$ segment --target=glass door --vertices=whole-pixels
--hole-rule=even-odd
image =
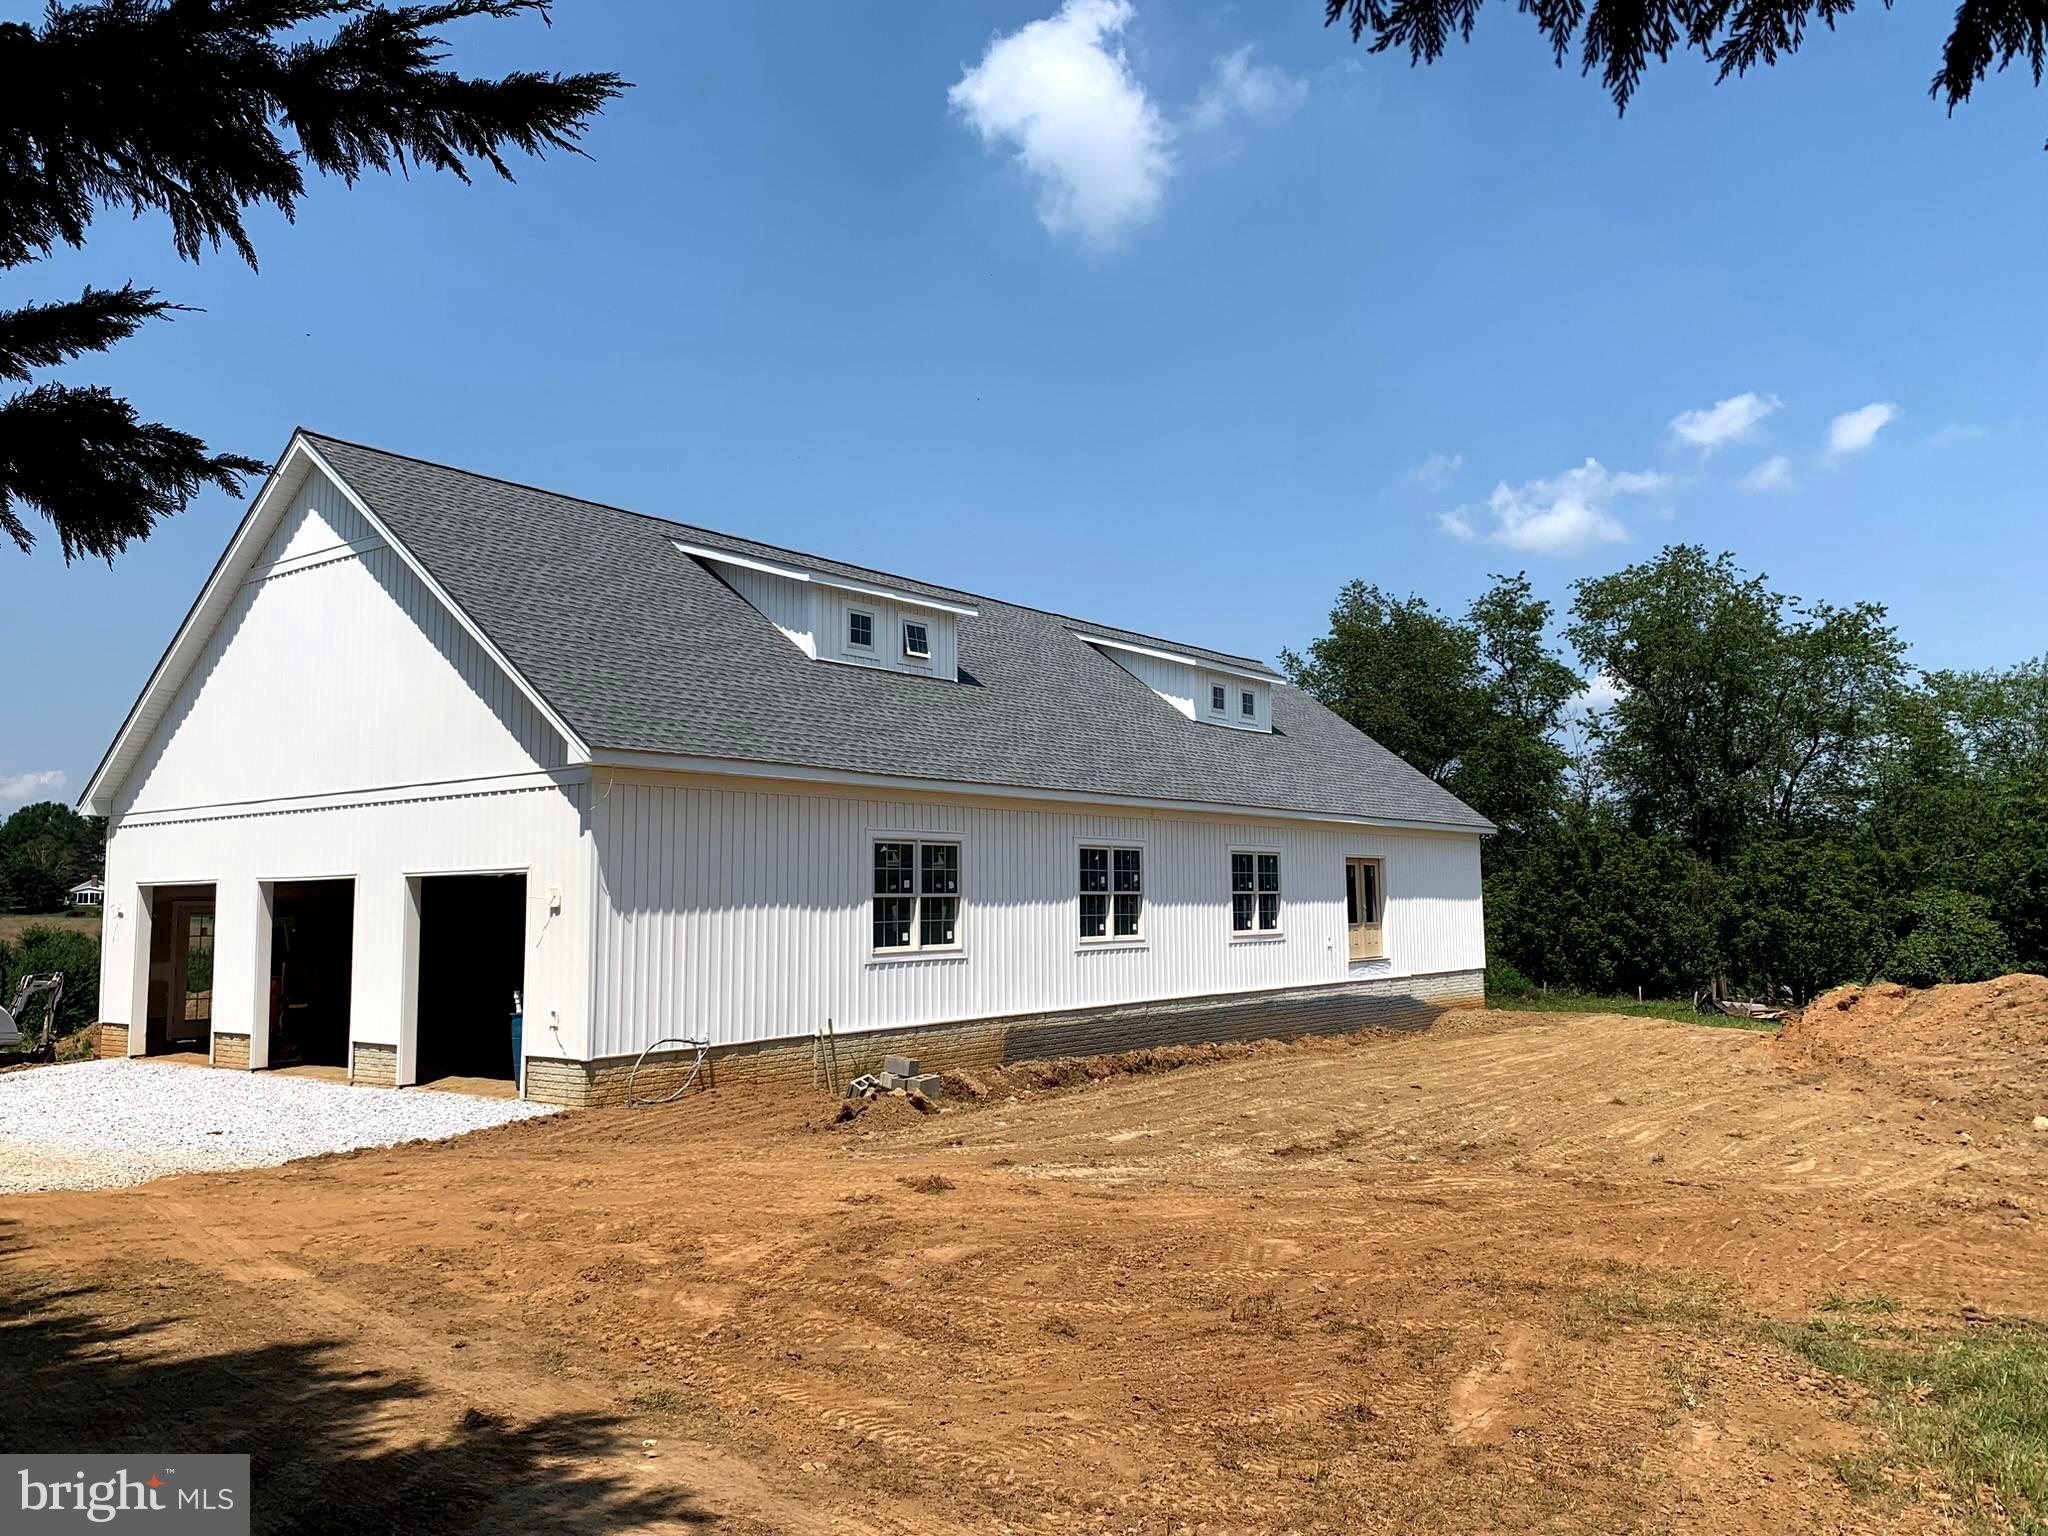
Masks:
[[[1351,859],[1346,861],[1347,929],[1349,961],[1359,961],[1379,958],[1383,955],[1381,865],[1377,859]]]

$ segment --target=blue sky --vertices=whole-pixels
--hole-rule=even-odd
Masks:
[[[1885,602],[1924,666],[1998,665],[2041,653],[2048,328],[2039,275],[2048,240],[2042,97],[2020,73],[1992,79],[1951,119],[1925,96],[1947,20],[1925,7],[1859,12],[1786,65],[1717,88],[1694,56],[1652,72],[1625,120],[1576,70],[1556,71],[1526,18],[1491,6],[1473,43],[1425,70],[1354,48],[1310,0],[1255,7],[1155,0],[832,8],[560,0],[554,22],[470,23],[452,32],[464,70],[617,68],[637,86],[589,135],[591,157],[520,165],[518,185],[437,177],[314,185],[294,225],[258,218],[259,274],[224,256],[181,265],[158,218],[102,217],[88,250],[8,274],[10,301],[136,278],[206,312],[154,327],[72,376],[109,383],[154,417],[267,460],[297,425],[1007,598],[1268,658],[1317,634],[1337,586],[1355,576],[1461,607],[1494,571],[1526,569],[1547,596],[1681,539],[1726,549],[1803,596]],[[211,493],[111,567],[3,550],[10,679],[0,801],[76,795],[232,530],[241,507]]]

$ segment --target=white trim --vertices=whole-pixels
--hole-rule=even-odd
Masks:
[[[867,963],[891,963],[915,959],[965,959],[968,950],[967,935],[968,839],[959,832],[919,832],[871,825],[866,839],[867,857],[862,877],[865,895],[861,916],[867,927]],[[874,891],[875,847],[883,843],[909,844],[912,848],[911,945],[879,948],[874,943],[874,903],[888,894]],[[955,942],[928,946],[922,943],[922,848],[927,844],[951,846],[955,851],[957,888],[952,894],[955,901]]]
[[[1071,931],[1079,953],[1109,948],[1143,948],[1150,944],[1149,916],[1152,870],[1148,841],[1142,837],[1079,836],[1073,839],[1069,869],[1074,880]],[[1109,882],[1101,892],[1085,892],[1081,887],[1080,853],[1090,849],[1105,849],[1109,855],[1105,873]],[[1136,851],[1140,856],[1138,892],[1118,892],[1115,888],[1115,854],[1120,851]],[[1092,938],[1081,932],[1081,900],[1090,894],[1099,894],[1105,899],[1103,935]],[[1138,928],[1135,934],[1115,933],[1115,897],[1120,894],[1135,894],[1138,898]]]
[[[368,538],[334,545],[293,556],[283,557],[267,566],[252,569],[240,585],[245,587],[259,584],[270,579],[346,559],[357,558],[386,546],[381,538]]]
[[[1129,808],[1151,811],[1206,814],[1230,818],[1288,820],[1399,831],[1459,834],[1477,838],[1490,835],[1492,829],[1432,821],[1366,817],[1248,805],[1114,795],[1080,790],[1051,790],[1001,784],[980,784],[677,753],[598,748],[591,756],[592,766],[901,790],[916,793]]]
[[[1233,860],[1236,855],[1245,854],[1254,858],[1253,911],[1254,926],[1244,930],[1236,929],[1234,923],[1235,898],[1239,894],[1230,883],[1235,869],[1225,867],[1225,923],[1227,938],[1234,943],[1261,942],[1284,940],[1287,933],[1287,883],[1285,851],[1279,848],[1254,844],[1232,844],[1226,851],[1226,859]],[[1280,884],[1274,893],[1278,899],[1278,926],[1268,929],[1257,927],[1257,898],[1261,893],[1257,887],[1257,859],[1261,856],[1270,856],[1275,860]]]
[[[241,567],[237,558],[250,540],[273,496],[278,495],[301,445],[296,432],[257,494],[201,590],[129,710],[108,749],[78,799],[77,805],[88,814],[107,814],[100,798],[113,765],[120,759],[144,709],[160,692],[194,635],[196,623],[223,586],[228,573]],[[238,575],[232,586],[238,591],[242,582]],[[184,669],[176,668],[181,683]]]
[[[134,703],[76,804],[88,814],[108,815],[107,797],[123,783],[133,765],[123,761],[148,706],[184,682],[193,646],[203,646],[220,621],[214,607],[257,576],[250,551],[260,532],[266,538],[271,530],[273,499],[296,494],[309,471],[319,471],[479,646],[562,737],[572,764],[590,761],[589,748],[332,467],[315,450],[303,432],[295,431]],[[307,563],[342,557],[338,547],[306,557]],[[263,574],[298,568],[295,559],[275,562]],[[161,723],[160,717],[151,719],[149,730]]]
[[[1276,684],[1285,681],[1270,671],[1261,671],[1185,652],[1178,652],[1110,638],[1085,630],[1072,630],[1074,636],[1091,645],[1124,651],[1155,659],[1181,663],[1214,672],[1270,684]]]
[[[345,499],[383,539],[421,583],[452,614],[465,631],[520,690],[564,740],[571,765],[589,761],[591,751],[576,732],[563,720],[540,694],[374,512],[300,434],[295,434],[295,442],[335,485]]]
[[[531,770],[498,776],[437,781],[157,809],[128,814],[111,823],[110,836],[125,828],[362,807],[412,801],[449,799],[557,788],[567,789],[589,782],[588,768],[550,770]]]
[[[881,601],[968,617],[978,617],[979,610],[970,606],[923,596],[906,591],[863,583],[808,568],[783,564],[679,540],[670,540],[674,548],[691,557],[753,570],[801,583],[812,584]]]

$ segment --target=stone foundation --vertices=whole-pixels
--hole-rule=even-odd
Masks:
[[[250,1065],[250,1036],[246,1034],[216,1032],[212,1036],[212,1063],[215,1067],[237,1070],[248,1070]]]
[[[883,1054],[916,1056],[926,1070],[988,1070],[1022,1060],[1094,1055],[1153,1046],[1348,1033],[1374,1027],[1420,1028],[1449,1008],[1484,1005],[1484,972],[1475,970],[1405,978],[1369,978],[1329,985],[1048,1013],[840,1036],[835,1047],[839,1082],[878,1069]],[[716,1047],[705,1062],[702,1079],[707,1085],[807,1089],[824,1085],[817,1045],[807,1036]],[[575,1108],[623,1103],[633,1056],[586,1062],[529,1056],[526,1065],[526,1098]],[[658,1098],[674,1089],[691,1068],[693,1052],[650,1055],[634,1086],[637,1098]]]
[[[96,1056],[100,1059],[124,1058],[128,1053],[129,1030],[127,1025],[101,1022],[97,1027],[96,1042]]]
[[[390,1087],[396,1084],[396,1048],[393,1044],[353,1043],[349,1079],[350,1083],[363,1086]]]

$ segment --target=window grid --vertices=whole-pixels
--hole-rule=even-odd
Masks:
[[[872,649],[874,620],[872,615],[864,612],[853,611],[848,614],[848,645],[864,649]]]
[[[903,625],[903,648],[905,656],[916,659],[930,659],[929,631],[926,623],[917,621],[906,621]]]
[[[1225,712],[1227,708],[1226,698],[1227,692],[1223,684],[1211,685],[1211,712],[1220,714]]]
[[[911,953],[927,950],[956,950],[960,948],[960,847],[957,842],[878,838],[873,845],[872,946],[876,953]]]
[[[1093,845],[1079,848],[1079,935],[1083,943],[1142,939],[1143,883],[1143,849],[1129,846]]]
[[[1240,714],[1246,718],[1256,718],[1256,694],[1250,690],[1242,690],[1240,697]]]
[[[1232,930],[1234,934],[1250,935],[1277,934],[1280,930],[1280,857],[1277,853],[1249,850],[1231,852]]]

